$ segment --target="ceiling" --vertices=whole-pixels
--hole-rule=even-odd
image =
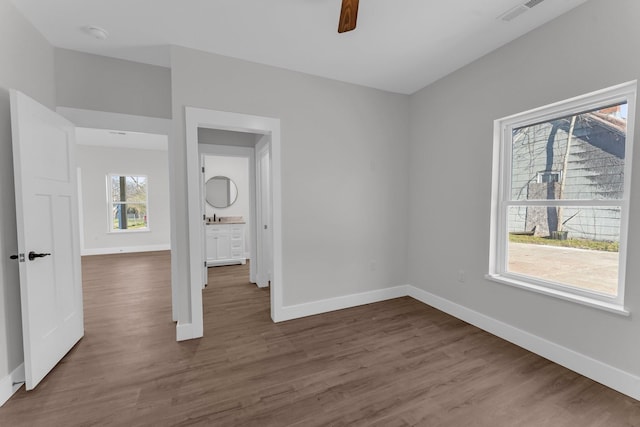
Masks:
[[[355,31],[338,34],[337,29],[341,0],[11,0],[21,12],[54,46],[163,66],[170,66],[170,45],[178,45],[398,93],[410,94],[571,9],[587,0],[544,0],[508,23],[498,17],[527,1],[519,0],[361,0],[359,10],[358,25]],[[100,26],[110,32],[107,41],[90,37],[83,29],[88,25]]]

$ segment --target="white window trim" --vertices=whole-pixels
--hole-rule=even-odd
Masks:
[[[485,278],[493,281],[592,307],[623,315],[631,314],[624,306],[629,208],[630,202],[635,110],[636,106],[637,82],[636,80],[503,118],[494,121],[493,169],[492,184],[489,271]],[[510,197],[512,129],[518,128],[602,107],[602,106],[627,102],[628,112],[625,151],[624,187],[622,199],[598,201],[598,205],[620,206],[621,212],[618,277],[618,293],[615,297],[533,278],[528,276],[507,272],[507,247],[508,241],[507,220]],[[553,200],[553,206],[594,206],[593,200]],[[550,201],[519,201],[518,205],[549,205]]]
[[[147,233],[151,231],[151,217],[149,214],[149,183],[148,176],[144,174],[131,174],[109,173],[108,172],[106,181],[107,191],[107,231],[108,234],[137,233]],[[115,176],[119,177],[122,176],[131,176],[144,177],[147,182],[147,195],[146,199],[147,215],[147,227],[135,229],[113,229],[113,219],[112,212],[113,204],[112,199],[111,178]]]

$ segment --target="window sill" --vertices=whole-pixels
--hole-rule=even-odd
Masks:
[[[631,313],[623,306],[618,304],[606,302],[591,298],[541,286],[512,278],[496,274],[487,274],[484,278],[495,282],[516,287],[538,293],[554,297],[579,304],[602,310],[623,316],[630,316]]]
[[[114,230],[108,231],[108,234],[120,234],[139,233],[147,233],[152,231],[148,228],[144,228],[146,229],[141,229],[121,230]]]

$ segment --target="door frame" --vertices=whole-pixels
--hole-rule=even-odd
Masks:
[[[271,146],[269,142],[270,138],[267,134],[257,138],[254,150],[254,165],[255,185],[256,189],[255,193],[256,201],[255,217],[256,231],[255,241],[257,257],[256,258],[256,269],[255,282],[258,287],[268,287],[271,280],[272,272],[273,247],[272,246],[272,211],[271,206],[272,202],[271,195],[270,169],[271,165]],[[262,163],[263,155],[267,156],[267,164],[265,168]],[[267,199],[265,200],[263,192],[265,185],[267,186]],[[263,179],[266,172],[266,177],[263,181]]]
[[[282,215],[280,119],[191,107],[185,107],[188,216],[189,254],[189,298],[191,310],[191,325],[179,325],[178,339],[197,338],[203,336],[203,316],[201,270],[204,256],[200,242],[204,231],[200,208],[200,175],[198,145],[198,128],[206,128],[257,134],[269,135],[271,148],[272,207],[273,231],[272,249],[273,259],[272,270],[273,274],[270,293],[271,307],[271,317],[274,322],[282,320],[283,299],[282,294]]]

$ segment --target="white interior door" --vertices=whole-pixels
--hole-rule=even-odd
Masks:
[[[257,208],[258,215],[257,222],[258,225],[257,246],[258,267],[257,272],[257,284],[260,288],[268,286],[272,275],[272,230],[271,209],[270,146],[268,136],[265,136],[256,146]]]
[[[75,129],[72,123],[23,94],[11,89],[11,116],[15,181],[20,283],[26,390],[32,390],[64,356],[84,334],[80,250],[79,245],[77,179],[75,160]]]
[[[206,189],[205,176],[205,156],[201,154],[200,158],[201,178],[200,182],[201,210],[203,220],[202,223],[201,241],[202,255],[202,277],[203,289],[208,283],[208,269],[207,265],[208,253],[209,253],[206,236],[206,227],[205,223],[206,215],[205,193]]]

